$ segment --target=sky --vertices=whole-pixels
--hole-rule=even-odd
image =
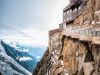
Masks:
[[[31,45],[35,47],[43,47],[41,46],[46,47],[48,44],[48,31],[52,29],[58,28],[59,24],[62,23],[63,13],[63,8],[67,6],[69,2],[69,0],[0,0],[0,38],[2,39],[11,40],[15,40],[21,42],[23,42],[23,44]]]

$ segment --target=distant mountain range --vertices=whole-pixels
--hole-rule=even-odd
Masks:
[[[13,44],[8,44],[3,41],[1,41],[0,46],[0,73],[3,75],[31,75],[31,73],[32,73],[36,66],[38,61],[40,60],[41,56],[36,55],[38,56],[35,57],[31,55],[33,54],[29,54],[29,50],[27,49],[24,48],[26,47],[22,47],[18,44],[16,44],[16,46],[11,45]]]
[[[14,40],[8,41],[6,41],[4,40],[5,43],[10,46],[21,52],[26,52],[30,55],[36,58],[37,62],[39,61],[45,51],[45,48],[43,47],[36,47],[27,45],[23,45],[23,43],[19,43],[18,41],[12,41]]]
[[[27,53],[28,52],[22,52],[18,50],[17,50],[14,48],[8,45],[2,41],[1,42],[1,43],[8,55],[12,57],[14,60],[20,64],[25,68],[31,72],[32,72],[36,65],[37,64],[36,59],[37,58],[35,58]]]

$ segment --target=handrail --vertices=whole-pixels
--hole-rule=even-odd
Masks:
[[[100,37],[99,32],[100,34],[100,27],[99,25],[99,29],[97,25],[94,25],[90,24],[92,25],[82,26],[76,26],[70,25],[72,26],[67,26],[66,29],[65,33],[67,33],[64,35],[68,36],[72,36],[70,37],[74,39],[75,38],[80,38],[81,42],[83,40],[88,41],[92,41],[93,42],[95,36],[95,40],[97,36],[98,39],[100,39]],[[93,33],[94,34],[95,33],[98,32],[98,34],[94,36]],[[83,32],[84,30],[84,34]],[[97,26],[97,27],[96,28],[96,26]],[[99,36],[98,36],[98,35],[99,35]]]

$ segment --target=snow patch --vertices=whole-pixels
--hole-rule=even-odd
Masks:
[[[0,52],[0,57],[4,59],[3,60],[7,63],[11,64],[22,72],[26,75],[32,75],[30,72],[23,67],[18,63],[11,57],[2,52]]]

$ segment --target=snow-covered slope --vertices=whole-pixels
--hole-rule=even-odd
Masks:
[[[7,55],[9,55],[11,57],[22,66],[26,69],[31,72],[33,72],[34,68],[35,68],[37,63],[36,58],[35,58],[32,56],[27,52],[24,50],[23,52],[23,47],[15,46],[21,49],[17,49],[9,45],[2,41],[1,42],[1,43],[7,53]],[[20,50],[21,50],[21,51],[20,52]]]
[[[3,46],[2,46],[0,42],[0,52],[2,52],[6,54],[6,51],[5,51]]]
[[[31,72],[30,72],[20,64],[15,60],[14,59],[13,57],[12,59],[11,55],[10,57],[4,47],[1,45],[1,40],[0,42],[0,73],[3,75],[32,75]],[[13,51],[12,50],[12,52],[13,52]]]
[[[27,70],[24,68],[12,58],[10,56],[6,55],[3,52],[0,53],[0,58],[3,62],[10,64],[10,65],[12,68],[25,75],[31,75],[31,73]],[[7,71],[5,70],[5,71]],[[1,62],[2,63],[2,62]],[[1,64],[0,64],[1,65]],[[6,68],[5,68],[6,69]],[[20,75],[20,74],[19,75]]]
[[[8,64],[2,60],[0,60],[0,71],[2,75],[16,75],[14,74],[19,75],[25,75],[21,73],[20,73],[15,70]]]

